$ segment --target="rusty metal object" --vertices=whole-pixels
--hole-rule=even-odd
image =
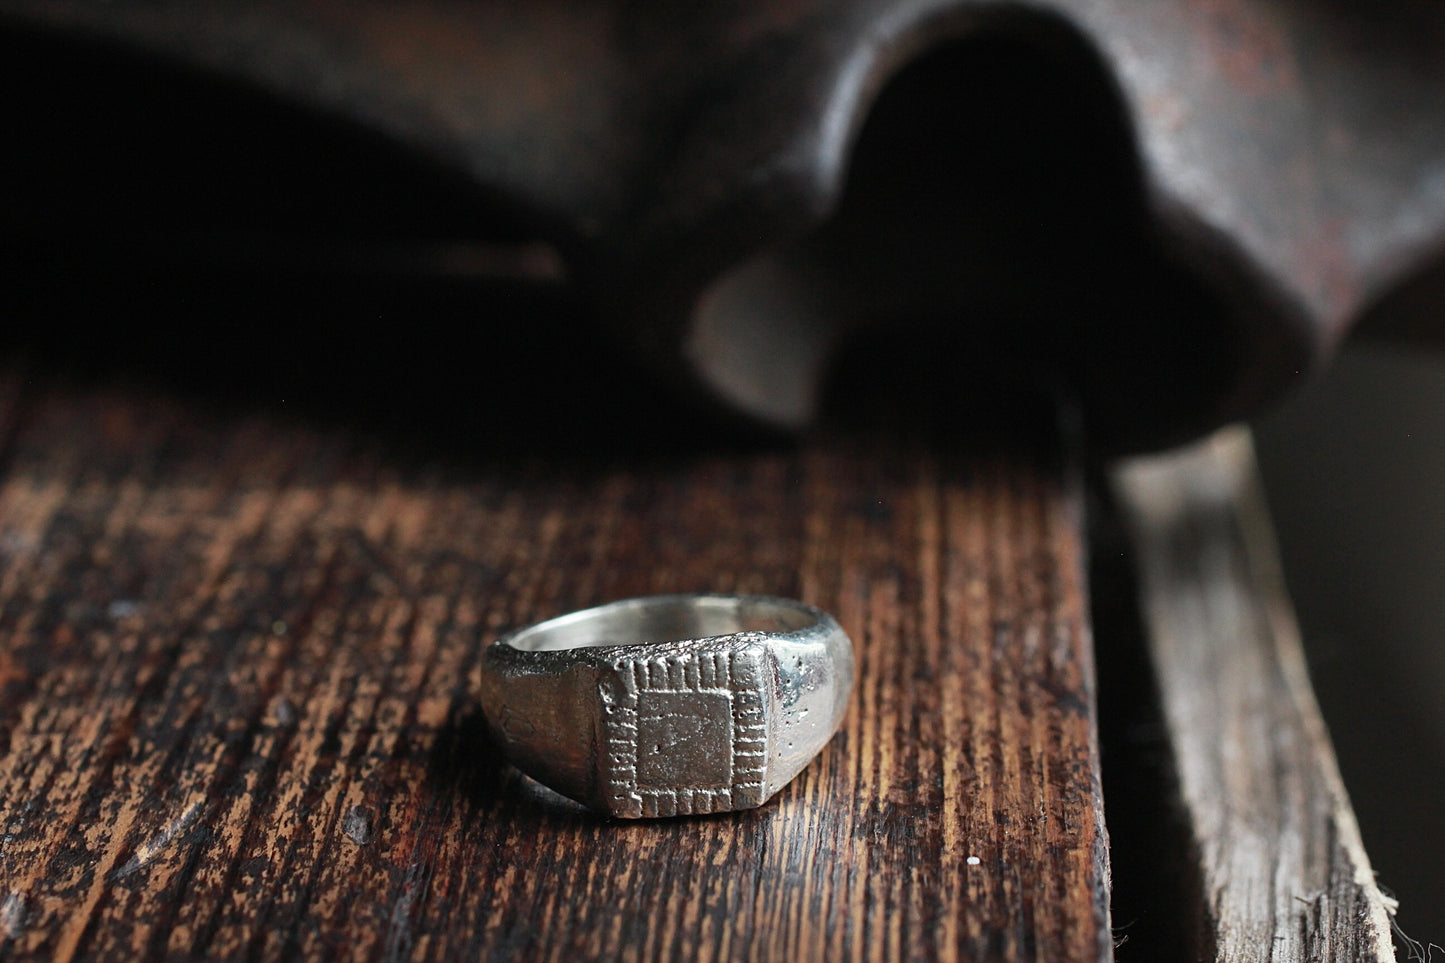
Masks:
[[[830,364],[883,342],[963,378],[989,376],[1002,368],[1073,385],[1096,442],[1120,448],[1163,444],[1253,411],[1327,356],[1347,329],[1407,281],[1416,287],[1439,274],[1445,230],[1445,7],[1423,0],[1361,5],[1328,0],[1187,0],[1159,5],[1116,0],[1051,0],[1027,5],[953,0],[721,3],[696,8],[600,1],[557,4],[292,0],[0,0],[0,22],[8,32],[106,44],[222,78],[368,129],[458,176],[462,190],[501,200],[559,253],[571,283],[658,366],[707,396],[765,422],[796,427],[815,417]]]

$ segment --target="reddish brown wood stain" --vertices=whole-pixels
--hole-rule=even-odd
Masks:
[[[538,461],[478,468],[403,459],[376,441],[272,422],[202,417],[164,399],[38,391],[8,410],[0,497],[0,955],[75,957],[332,955],[387,959],[1107,959],[1107,882],[1077,504],[1054,458],[978,454],[938,458],[919,445],[823,439],[795,451],[686,457],[603,467]],[[473,697],[479,649],[506,628],[585,605],[646,592],[752,591],[803,598],[833,612],[858,644],[859,684],[843,730],[818,761],[762,810],[702,819],[630,823],[592,817],[516,774],[487,747]]]

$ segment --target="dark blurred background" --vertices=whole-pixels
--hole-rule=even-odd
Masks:
[[[1345,352],[1323,376],[1258,423],[1256,440],[1288,584],[1296,606],[1313,679],[1368,851],[1382,886],[1400,898],[1399,923],[1417,941],[1445,943],[1445,836],[1441,818],[1445,796],[1445,355],[1434,349],[1361,344]]]

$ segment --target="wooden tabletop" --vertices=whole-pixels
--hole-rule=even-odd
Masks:
[[[565,306],[518,287],[477,294],[431,282],[399,293],[358,280],[328,287],[128,270],[78,286],[61,277],[9,290],[8,313],[29,319],[0,376],[0,958],[567,959],[1390,960],[1389,903],[1375,884],[1313,700],[1249,467],[1236,442],[1140,462],[1116,476],[1117,511],[1099,472],[1085,485],[1078,428],[1049,399],[960,377],[948,352],[863,351],[828,427],[807,438],[758,442],[708,420],[614,353]],[[670,591],[757,592],[799,598],[830,610],[856,642],[859,681],[841,731],[819,759],[761,810],[706,818],[631,822],[597,818],[521,776],[489,745],[476,701],[480,649],[511,627],[610,599]],[[175,334],[96,323],[136,303],[165,318],[208,318]],[[445,348],[457,320],[471,323],[463,351]]]
[[[345,956],[376,959],[1108,959],[1112,946],[1077,467],[1056,433],[1005,446],[967,437],[947,445],[889,430],[825,433],[803,444],[598,455],[411,445],[351,425],[206,404],[163,390],[10,375],[0,388],[0,945],[0,955],[74,958]],[[801,598],[831,611],[856,642],[859,680],[842,730],[820,758],[761,810],[706,818],[628,822],[593,816],[518,774],[488,745],[476,701],[478,652],[505,629],[609,599],[674,591],[757,592]]]

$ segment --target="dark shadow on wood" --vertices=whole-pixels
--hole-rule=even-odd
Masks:
[[[1090,588],[1097,666],[1099,721],[1106,822],[1109,828],[1112,877],[1111,911],[1117,959],[1167,963],[1215,959],[1212,924],[1204,898],[1200,855],[1182,804],[1176,762],[1164,726],[1158,687],[1149,661],[1140,614],[1137,575],[1120,519],[1104,483],[1095,483],[1090,490]]]

